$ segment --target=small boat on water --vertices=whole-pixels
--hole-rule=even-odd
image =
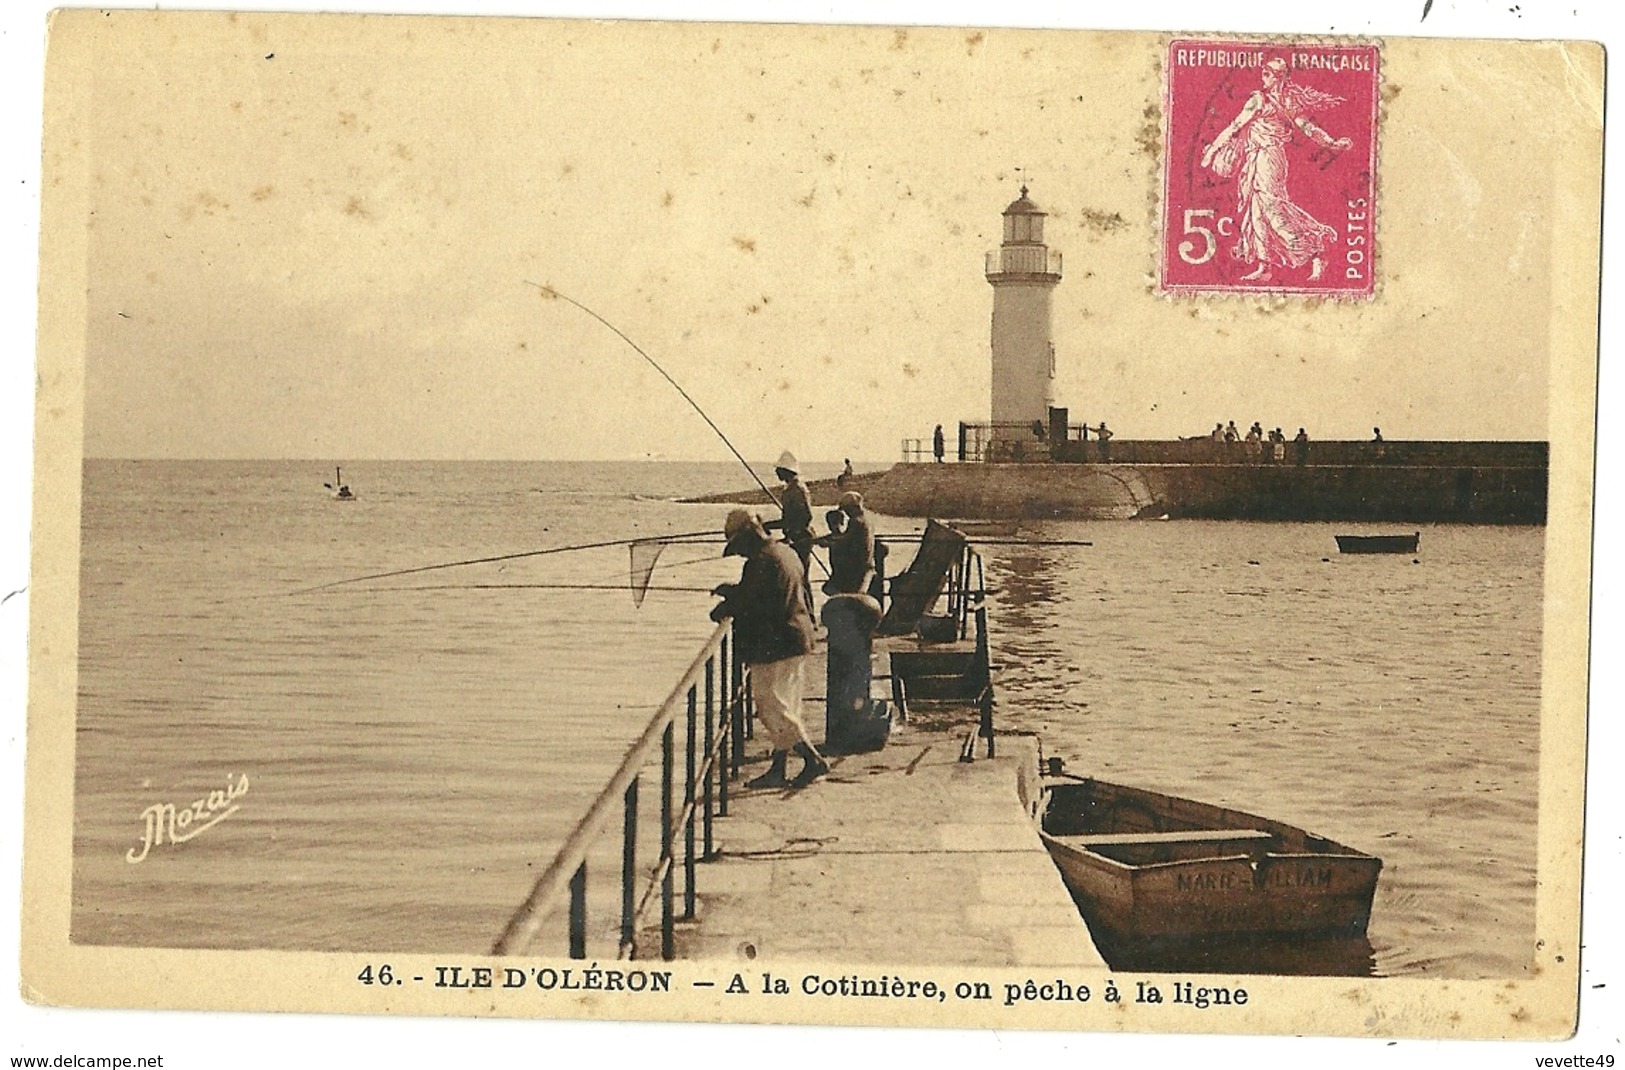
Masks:
[[[1364,936],[1382,860],[1290,825],[1204,803],[1063,773],[1054,762],[1042,781],[1041,837],[1092,931],[1106,942],[1182,941],[1280,936]]]
[[[334,483],[323,483],[324,488],[328,489],[333,500],[340,501],[354,501],[356,497],[349,486],[342,481],[342,468],[336,466]]]
[[[1416,553],[1419,541],[1419,531],[1409,534],[1365,535],[1336,535],[1335,538],[1340,552],[1347,554],[1365,554],[1388,553],[1401,554]]]

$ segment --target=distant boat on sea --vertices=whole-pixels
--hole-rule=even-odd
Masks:
[[[1399,534],[1391,535],[1335,535],[1340,553],[1353,554],[1393,553],[1397,554],[1416,553],[1419,541],[1419,531],[1408,535]]]
[[[323,483],[324,488],[328,489],[333,500],[340,501],[354,501],[356,497],[348,485],[342,481],[342,469],[336,465],[335,472],[335,480],[331,483]]]

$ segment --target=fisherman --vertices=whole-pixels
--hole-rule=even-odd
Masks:
[[[745,559],[740,583],[718,585],[712,592],[724,599],[709,614],[714,621],[733,618],[736,656],[750,667],[752,693],[761,724],[772,746],[769,770],[746,783],[750,788],[801,787],[828,772],[829,765],[809,740],[801,713],[805,665],[815,643],[814,622],[801,593],[807,583],[796,556],[786,544],[770,538],[760,520],[747,509],[734,509],[726,518],[724,556],[739,556]],[[805,763],[793,781],[786,777],[787,757],[792,749]]]
[[[945,452],[945,438],[942,426],[939,424],[935,426],[933,434],[933,452],[936,463],[943,463]]]
[[[858,492],[848,491],[841,495],[838,512],[845,518],[844,529],[823,539],[830,548],[830,579],[822,586],[825,595],[865,593],[870,586],[875,568],[875,543],[871,527],[863,507],[863,498]]]
[[[813,604],[809,575],[810,558],[814,539],[812,531],[813,516],[807,489],[799,478],[799,463],[793,454],[787,450],[782,452],[775,466],[776,477],[785,485],[780,500],[782,519],[765,524],[768,530],[782,529],[785,539],[798,557],[802,568],[802,581],[808,613],[812,614]]]

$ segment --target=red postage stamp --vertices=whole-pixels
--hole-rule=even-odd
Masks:
[[[1379,51],[1375,45],[1186,39],[1170,42],[1165,73],[1166,134],[1160,279],[1163,293],[1275,293],[1362,297],[1374,293],[1374,201]]]

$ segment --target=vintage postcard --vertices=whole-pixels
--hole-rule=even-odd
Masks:
[[[47,59],[21,980],[30,1002],[85,1007],[1446,1039],[1568,1037],[1577,1019],[1601,209],[1603,48],[1589,42],[78,10],[52,16]]]

